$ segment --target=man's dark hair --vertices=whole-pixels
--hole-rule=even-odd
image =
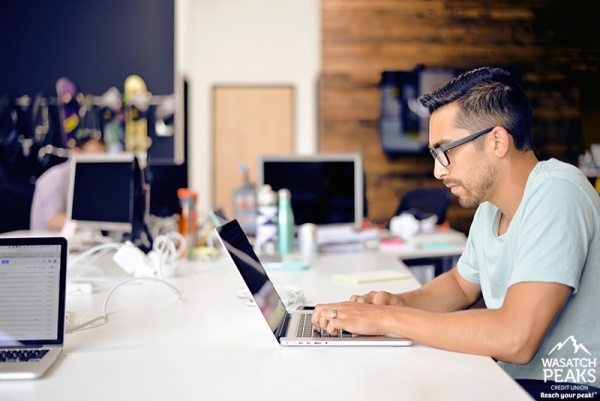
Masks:
[[[95,140],[101,143],[102,144],[104,144],[101,134],[97,131],[92,131],[94,132],[88,133],[78,132],[75,138],[75,141],[74,146],[81,149],[89,142],[93,140]]]
[[[455,102],[460,107],[454,123],[456,127],[466,129],[473,132],[496,126],[502,126],[512,135],[516,149],[523,151],[532,150],[532,138],[531,131],[532,109],[526,93],[507,71],[500,68],[482,67],[464,73],[454,78],[443,86],[419,98],[422,105],[429,110],[430,114],[440,108]]]

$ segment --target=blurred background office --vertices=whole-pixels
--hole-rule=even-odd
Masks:
[[[600,143],[599,118],[600,62],[599,27],[594,19],[600,6],[598,2],[557,0],[513,2],[434,1],[422,0],[406,1],[268,0],[162,0],[174,9],[163,22],[174,32],[172,53],[151,55],[151,60],[171,62],[173,89],[177,102],[176,125],[184,136],[165,145],[173,148],[160,174],[184,179],[178,185],[187,185],[198,192],[200,212],[217,205],[231,211],[231,194],[243,182],[237,164],[244,161],[252,179],[258,153],[362,152],[364,162],[369,219],[381,223],[392,217],[402,195],[415,188],[441,186],[433,177],[433,162],[427,152],[386,149],[382,144],[380,126],[382,87],[384,72],[412,72],[419,65],[427,71],[463,70],[483,65],[502,66],[519,75],[530,96],[534,110],[534,146],[540,158],[554,157],[577,165],[592,143]],[[8,129],[1,130],[2,168],[0,175],[2,231],[26,228],[28,216],[12,215],[10,199],[28,199],[29,190],[44,168],[32,163],[21,142]],[[23,93],[7,93],[4,82],[28,79],[5,73],[13,62],[36,49],[22,48],[7,54],[23,37],[13,35],[20,22],[10,18],[13,2],[1,2],[0,13],[1,94],[3,107]],[[63,24],[37,16],[47,29],[66,30],[66,35],[78,35],[77,21],[86,16],[85,5],[93,2],[58,0],[51,3],[67,23]],[[452,227],[466,232],[474,213],[453,202],[445,216]],[[149,18],[152,5],[141,1],[124,8],[120,3],[110,12],[97,14],[108,30],[117,20],[110,17],[130,8]],[[41,47],[61,46],[47,42],[43,29],[37,33]],[[90,70],[88,60],[73,60],[70,67],[80,64],[83,74]],[[26,0],[28,13],[36,14],[38,0]],[[122,87],[122,81],[110,84]],[[142,34],[137,40],[148,41]],[[96,90],[80,87],[83,92]]]

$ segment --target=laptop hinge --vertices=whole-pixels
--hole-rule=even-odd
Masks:
[[[278,339],[287,332],[287,328],[291,319],[291,315],[288,313],[286,313],[280,325],[276,328],[275,333],[276,338]]]

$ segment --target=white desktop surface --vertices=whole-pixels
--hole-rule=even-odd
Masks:
[[[456,230],[448,228],[444,228],[431,233],[422,233],[417,235],[410,239],[403,241],[401,245],[385,246],[382,242],[379,249],[381,252],[395,255],[402,259],[425,258],[448,257],[457,257],[461,255],[466,245],[467,239],[466,235]]]
[[[181,266],[186,275],[168,280],[183,293],[183,302],[173,297],[162,283],[150,281],[124,285],[115,291],[108,305],[109,321],[103,326],[66,335],[65,352],[57,364],[41,380],[0,382],[0,400],[271,400],[286,394],[288,399],[297,400],[316,398],[351,400],[518,400],[531,399],[491,358],[444,351],[417,344],[410,347],[352,348],[303,348],[281,347],[276,341],[255,307],[247,306],[237,295],[244,286],[232,266],[225,258],[213,263],[185,262]],[[373,288],[398,292],[414,288],[419,284],[411,279],[357,285],[339,284],[331,279],[332,274],[356,272],[372,269],[406,269],[396,256],[373,252],[319,255],[307,271],[274,271],[271,276],[275,282],[299,287],[304,291],[307,304],[343,300],[356,293],[364,293]],[[86,319],[100,316],[109,285],[89,295],[68,295],[67,311],[77,312]]]

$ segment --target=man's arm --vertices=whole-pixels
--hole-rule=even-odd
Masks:
[[[548,329],[562,309],[571,293],[571,288],[562,284],[538,282],[522,282],[509,287],[503,305],[500,309],[479,309],[460,311],[452,313],[433,313],[410,308],[398,312],[398,328],[406,336],[428,345],[456,351],[490,356],[503,361],[519,364],[527,363],[534,356],[542,342]]]
[[[60,231],[63,227],[67,219],[66,217],[66,213],[61,211],[59,211],[50,216],[50,217],[47,221],[46,225],[48,230],[55,231]]]
[[[499,309],[478,309],[449,312],[441,312],[401,306],[368,304],[355,302],[348,302],[316,306],[313,316],[313,323],[318,328],[323,328],[330,332],[334,333],[341,329],[360,334],[378,334],[395,333],[405,336],[423,344],[453,351],[490,356],[496,359],[519,364],[527,363],[536,353],[548,329],[563,307],[571,293],[571,288],[562,284],[539,282],[522,282],[509,287],[503,306]],[[332,318],[331,309],[337,309],[337,318]]]
[[[477,301],[481,294],[480,286],[466,280],[460,275],[456,267],[451,270],[435,278],[416,290],[400,294],[392,294],[380,291],[379,292],[373,291],[364,295],[353,295],[350,300],[354,302],[387,305],[405,306],[425,310],[436,312],[449,312],[463,309],[471,305]]]

